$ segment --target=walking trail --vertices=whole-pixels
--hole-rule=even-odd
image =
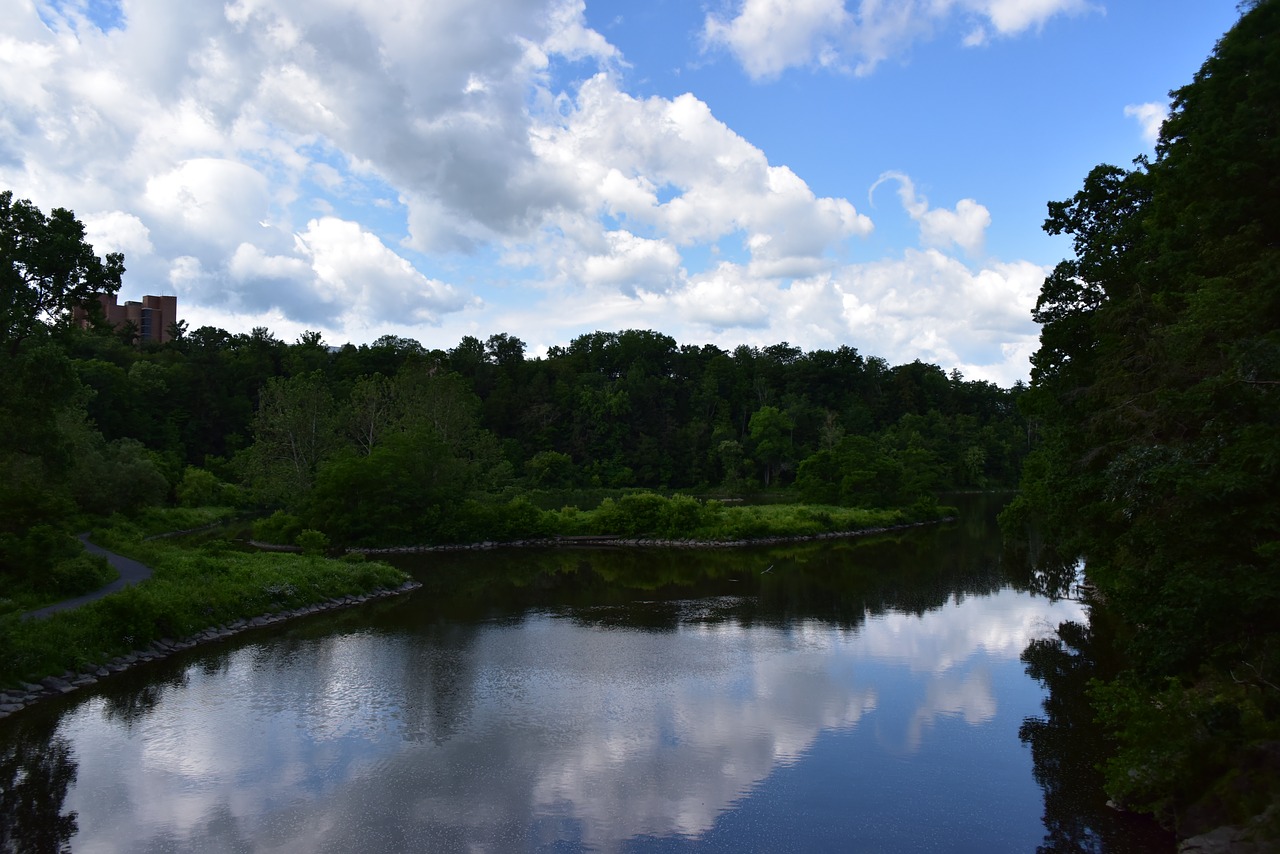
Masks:
[[[112,567],[118,571],[119,578],[92,592],[70,599],[64,600],[42,608],[28,612],[23,615],[24,619],[42,619],[54,613],[72,609],[101,598],[147,579],[152,576],[152,570],[138,561],[113,553],[90,542],[88,533],[81,533],[78,537],[89,553],[105,557]]]

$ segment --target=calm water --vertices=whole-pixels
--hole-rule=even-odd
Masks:
[[[0,821],[15,850],[55,850],[62,839],[76,852],[212,851],[733,851],[1167,851],[1168,841],[1107,811],[1089,782],[1095,746],[1071,740],[1072,697],[1045,705],[1046,687],[1027,673],[1031,664],[1077,695],[1089,633],[1069,647],[1054,640],[1060,622],[1089,622],[1081,603],[1031,596],[1032,576],[1004,570],[986,506],[976,501],[959,524],[886,538],[767,549],[702,552],[593,550],[509,551],[418,558],[410,567],[426,586],[412,596],[246,636],[110,680],[93,692],[0,721]]]

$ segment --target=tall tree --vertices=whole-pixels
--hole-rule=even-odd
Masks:
[[[28,200],[14,201],[12,191],[0,191],[0,343],[14,356],[24,341],[41,330],[69,325],[74,308],[92,307],[95,294],[114,294],[119,290],[124,269],[123,254],[111,253],[101,260],[86,240],[84,227],[68,209],[56,208],[47,216]]]
[[[261,391],[258,411],[254,423],[255,442],[251,449],[252,478],[261,496],[270,501],[294,505],[310,491],[319,463],[335,450],[337,437],[335,408],[332,396],[318,372],[286,378],[272,377]]]

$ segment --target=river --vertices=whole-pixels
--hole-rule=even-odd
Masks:
[[[1088,608],[1078,601],[1034,595],[1035,576],[1003,556],[989,499],[969,499],[960,522],[873,538],[734,550],[515,549],[417,556],[403,563],[425,586],[411,595],[267,629],[135,670],[0,722],[0,850],[100,852],[600,851],[605,852],[894,852],[1169,851],[1172,842],[1145,822],[1106,809],[1091,766],[1100,754],[1080,692],[1093,669]]]

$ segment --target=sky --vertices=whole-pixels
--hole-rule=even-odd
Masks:
[[[287,342],[312,329],[332,346],[396,335],[448,350],[466,336],[515,335],[534,357],[590,331],[655,329],[686,345],[767,346],[785,341],[806,351],[848,346],[898,365],[916,359],[1006,386],[1027,377],[1039,330],[1029,318],[1045,274],[1071,251],[1067,238],[1042,232],[1047,202],[1071,198],[1092,166],[1150,155],[1173,89],[1186,85],[1238,14],[1235,0],[586,0],[0,0],[0,187],[41,206],[73,209],[98,253],[123,251],[127,268],[120,298],[174,293],[189,329],[210,325],[241,333],[262,325]]]

